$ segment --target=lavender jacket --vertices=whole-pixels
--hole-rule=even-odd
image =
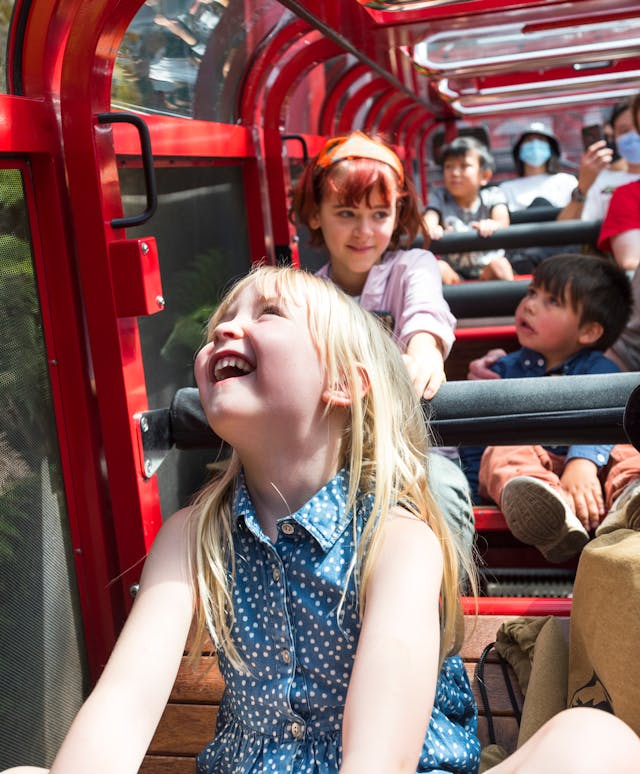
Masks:
[[[429,251],[422,249],[387,251],[379,263],[372,267],[367,277],[359,302],[367,311],[390,312],[393,318],[393,335],[404,352],[412,336],[419,332],[427,332],[440,339],[443,345],[443,356],[447,357],[455,340],[454,333],[456,322],[443,296],[441,276],[436,257]],[[318,276],[331,279],[330,262],[316,272]]]

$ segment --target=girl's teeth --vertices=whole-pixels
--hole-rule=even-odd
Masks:
[[[245,373],[249,373],[252,369],[250,365],[247,362],[240,358],[232,357],[224,357],[216,363],[214,370],[214,376],[218,378],[224,368],[234,368]]]

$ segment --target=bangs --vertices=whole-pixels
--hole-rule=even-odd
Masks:
[[[271,267],[261,267],[250,272],[241,283],[240,291],[248,285],[254,285],[262,298],[266,301],[276,300],[286,307],[294,305],[299,306],[305,305],[304,290],[300,281],[293,273],[278,271]]]
[[[309,328],[313,339],[321,354],[326,349],[323,344],[331,320],[335,313],[335,298],[340,298],[338,291],[332,283],[319,279],[302,269],[283,270],[272,266],[259,266],[251,271],[237,282],[224,298],[209,321],[207,328],[207,340],[211,341],[214,329],[224,317],[235,302],[238,296],[249,286],[254,286],[265,302],[275,301],[287,308],[297,306],[306,309]]]
[[[536,267],[533,277],[534,285],[542,288],[551,295],[561,299],[563,303],[569,303],[574,311],[579,311],[579,295],[575,287],[576,269],[573,262],[568,260],[562,262],[552,261],[554,262],[544,261]]]
[[[269,266],[260,266],[253,269],[234,284],[224,297],[209,321],[207,328],[208,338],[210,339],[214,328],[225,315],[241,293],[249,286],[255,286],[259,295],[266,301],[277,301],[287,307],[293,305],[304,306],[304,290],[298,278],[288,272],[280,272]]]
[[[398,182],[394,172],[388,165],[382,162],[370,159],[359,158],[343,160],[333,166],[325,179],[324,186],[335,193],[341,205],[349,207],[355,207],[362,201],[371,207],[371,198],[375,192],[380,194],[386,207],[391,206],[393,194],[401,195]]]

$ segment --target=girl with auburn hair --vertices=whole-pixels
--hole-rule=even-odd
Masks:
[[[454,342],[455,321],[443,296],[440,263],[429,250],[411,247],[419,232],[428,240],[414,187],[396,153],[385,144],[360,132],[354,132],[347,136],[329,139],[317,156],[308,163],[293,193],[291,215],[293,222],[305,225],[310,231],[312,244],[326,247],[329,261],[316,273],[329,279],[368,310],[385,320],[401,352],[418,396],[431,399],[445,379],[444,362]],[[471,555],[474,537],[474,522],[469,485],[460,467],[457,449],[439,447],[429,454],[430,480],[434,495],[462,549]]]

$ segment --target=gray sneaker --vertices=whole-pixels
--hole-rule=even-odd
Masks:
[[[510,480],[503,489],[501,500],[501,509],[512,534],[523,543],[535,546],[548,561],[555,563],[561,562],[579,553],[589,540],[589,534],[563,497],[549,485],[535,478],[521,475]]]
[[[633,529],[640,530],[640,480],[637,479],[630,482],[616,499],[613,503],[606,516],[596,530],[596,536],[606,534],[620,528]]]

